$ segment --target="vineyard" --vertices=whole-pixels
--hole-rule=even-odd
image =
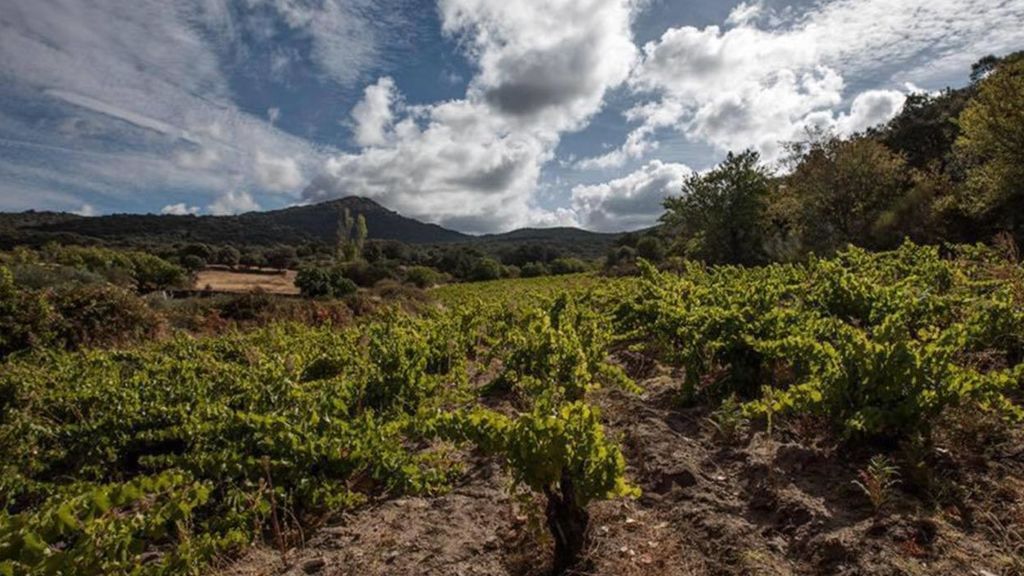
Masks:
[[[373,549],[369,533],[346,541],[386,558],[355,560],[345,550],[317,551],[317,530],[387,517],[387,507],[414,500],[430,507],[463,500],[476,481],[484,523],[510,530],[465,563],[471,573],[729,574],[764,573],[1024,573],[1024,441],[1024,269],[989,249],[966,247],[949,252],[907,244],[895,251],[874,254],[851,248],[830,259],[752,268],[691,265],[669,273],[641,263],[640,277],[614,279],[577,275],[444,286],[431,291],[434,305],[415,313],[389,306],[344,325],[285,324],[207,337],[182,335],[122,349],[42,350],[11,356],[0,368],[0,574],[124,574],[275,573],[292,568],[342,574],[455,573],[443,559],[394,550],[397,535]],[[491,464],[498,470],[484,482],[478,472]],[[404,515],[404,529],[416,531],[415,517]],[[487,553],[504,560],[486,565]]]

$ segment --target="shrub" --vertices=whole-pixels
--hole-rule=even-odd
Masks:
[[[502,275],[502,266],[498,261],[491,258],[481,258],[475,262],[470,271],[467,279],[473,281],[486,281],[499,279]]]
[[[549,275],[549,271],[543,263],[537,262],[530,262],[523,265],[520,270],[520,276],[524,278],[531,278]]]
[[[576,258],[558,258],[550,263],[550,270],[553,275],[562,275],[586,272],[588,268],[587,264],[581,260]]]
[[[338,298],[354,294],[357,290],[356,284],[350,279],[345,277],[343,269],[338,267],[330,268],[311,267],[302,269],[297,275],[295,283],[305,297],[317,297]]]
[[[160,318],[137,295],[118,287],[107,285],[89,285],[60,291],[53,295],[53,305],[60,318],[56,325],[57,336],[67,348],[125,343],[153,337],[158,333],[162,325]]]
[[[423,266],[416,266],[409,268],[406,272],[406,282],[410,283],[420,288],[426,288],[432,286],[441,282],[442,278],[440,273],[431,268]]]

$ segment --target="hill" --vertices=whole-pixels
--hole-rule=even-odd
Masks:
[[[338,213],[345,208],[366,218],[370,239],[395,240],[412,244],[425,244],[451,242],[470,239],[467,235],[403,216],[367,198],[350,197],[315,205],[299,206],[264,212],[253,212],[232,216],[213,216],[133,214],[117,214],[95,217],[86,217],[50,212],[30,212],[0,215],[0,245],[7,247],[16,244],[38,244],[52,240],[101,242],[105,243],[196,242],[248,245],[297,245],[309,242],[333,242],[337,229]]]
[[[370,239],[399,241],[407,244],[422,245],[464,243],[495,255],[523,244],[544,244],[575,256],[594,258],[603,255],[619,235],[597,233],[573,228],[523,229],[501,234],[472,236],[404,216],[369,199],[355,196],[322,203],[263,212],[253,212],[232,216],[157,215],[151,214],[117,214],[93,217],[53,212],[0,213],[0,248],[10,248],[16,245],[40,245],[50,241],[65,243],[138,244],[158,244],[179,242],[265,246],[280,245],[297,246],[311,242],[334,243],[339,213],[347,207],[353,215],[363,215],[366,220]]]

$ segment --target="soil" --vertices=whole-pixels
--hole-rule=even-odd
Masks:
[[[258,290],[271,294],[292,295],[299,295],[299,289],[295,286],[296,270],[285,270],[269,272],[263,270],[251,272],[233,271],[216,268],[207,268],[196,273],[196,279],[193,285],[194,290],[208,290],[217,293],[248,293]]]
[[[1024,576],[1024,442],[1019,428],[995,443],[985,423],[968,419],[963,431],[952,424],[939,438],[928,468],[932,473],[927,484],[903,477],[888,505],[876,514],[864,493],[853,482],[876,448],[826,445],[814,422],[791,422],[773,431],[753,430],[730,444],[708,422],[708,412],[677,407],[678,374],[656,366],[640,381],[646,391],[640,397],[608,389],[594,395],[610,433],[619,435],[629,467],[628,477],[644,491],[639,499],[592,503],[590,541],[584,562],[572,573],[583,575],[786,575],[790,574]],[[454,490],[442,496],[406,498],[374,503],[343,517],[337,525],[320,530],[303,546],[285,557],[267,548],[256,548],[217,573],[223,576],[290,575],[415,576],[538,576],[550,572],[551,540],[544,532],[541,499],[510,491],[509,480],[493,462],[478,461]]]

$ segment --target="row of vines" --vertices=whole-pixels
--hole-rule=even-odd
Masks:
[[[588,276],[441,288],[436,309],[415,315],[392,310],[344,328],[285,325],[212,338],[179,338],[125,350],[43,351],[11,359],[0,368],[0,574],[191,574],[260,540],[285,550],[333,513],[392,495],[442,493],[462,471],[456,448],[467,444],[504,462],[516,484],[541,494],[555,547],[555,571],[571,567],[586,543],[589,501],[639,494],[627,479],[627,462],[588,397],[599,385],[641,391],[609,357],[626,347],[684,369],[679,394],[689,401],[738,404],[747,416],[770,422],[791,414],[817,414],[830,423],[838,437],[888,441],[913,435],[926,436],[945,409],[965,405],[1019,420],[1024,363],[1024,277],[1020,268],[977,248],[944,257],[935,249],[908,245],[887,254],[846,251],[835,259],[751,269],[690,267],[680,275],[645,268],[640,278],[605,280]],[[507,402],[486,402],[496,394]]]

